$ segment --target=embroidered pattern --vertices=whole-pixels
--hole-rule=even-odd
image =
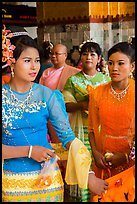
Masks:
[[[20,102],[19,104],[16,100],[10,100],[9,96],[7,94],[8,91],[4,88],[2,88],[2,105],[3,103],[2,111],[2,115],[4,115],[4,117],[2,119],[4,130],[6,134],[11,135],[8,130],[5,129],[9,127],[12,128],[14,127],[12,125],[14,121],[18,119],[22,119],[23,115],[24,112],[28,113],[26,112],[32,113],[40,111],[41,107],[46,108],[47,105],[46,102],[39,101],[37,102],[29,103],[25,104],[24,102],[24,107],[20,106]],[[5,105],[8,106],[8,111],[6,111],[5,106]]]

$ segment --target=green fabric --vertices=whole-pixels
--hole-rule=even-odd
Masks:
[[[87,86],[87,85],[98,86],[99,84],[103,84],[106,83],[111,80],[109,76],[101,73],[99,72],[94,76],[92,78],[88,79],[83,75],[82,71],[78,73],[69,77],[65,85],[64,90],[69,91],[73,96],[76,100],[77,102],[81,101],[85,101],[88,100],[88,91],[86,90]],[[76,186],[71,186],[69,187],[70,195],[72,196],[81,198],[81,202],[88,202],[90,198],[90,193],[89,189],[81,189]],[[88,137],[88,113],[86,112],[81,111],[82,118],[83,124],[84,136],[84,140],[83,142],[83,138],[79,138],[85,145],[90,152],[92,158],[92,153]],[[75,132],[76,137],[77,136],[77,132]]]
[[[98,86],[99,84],[103,84],[109,81],[110,81],[110,77],[106,75],[99,72],[97,72],[97,74],[89,80],[81,73],[83,72],[78,72],[77,74],[73,75],[70,77],[68,79],[65,85],[64,90],[66,90],[72,93],[72,94],[75,98],[77,101],[81,101],[89,99],[88,98],[88,91],[86,89],[88,84],[89,85]]]

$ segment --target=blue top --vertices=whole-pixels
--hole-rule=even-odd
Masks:
[[[49,118],[50,120],[58,135],[58,136],[62,143],[63,147],[65,147],[67,143],[71,140],[75,139],[75,136],[70,126],[63,97],[63,96],[59,90],[52,91],[51,89],[40,84],[34,83],[32,87],[32,91],[24,92],[26,93],[19,93],[10,88],[7,84],[2,85],[2,143],[6,145],[13,146],[28,146],[32,145],[32,146],[36,145],[41,146],[52,149],[50,144],[47,139],[47,122]],[[34,160],[26,157],[20,158],[4,159],[4,170],[7,170],[15,172],[21,172],[37,170],[41,169],[41,163]]]

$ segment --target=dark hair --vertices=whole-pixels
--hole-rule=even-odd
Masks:
[[[135,61],[135,48],[133,44],[126,42],[121,42],[115,45],[111,48],[109,49],[108,54],[108,59],[109,61],[109,57],[113,54],[117,52],[120,52],[126,55],[130,58],[131,62],[131,63]]]
[[[88,51],[92,52],[96,52],[98,56],[100,56],[102,51],[101,50],[101,49],[98,43],[92,42],[87,42],[84,44],[83,45],[80,52],[80,58],[82,54],[82,53]]]
[[[38,50],[40,57],[41,55],[41,53],[37,44],[31,37],[26,35],[27,36],[20,36],[17,40],[15,36],[12,40],[11,38],[11,44],[15,45],[16,47],[13,52],[13,56],[15,59],[16,60],[20,57],[21,53],[28,47],[30,47],[34,48]]]
[[[24,34],[17,36],[12,35],[14,36],[10,39],[11,43],[11,44],[15,45],[16,48],[15,48],[13,52],[13,56],[15,59],[16,61],[19,58],[23,50],[27,48],[27,47],[31,47],[37,49],[39,53],[40,57],[41,57],[42,54],[40,49],[37,44],[35,40],[28,35],[22,35]],[[25,32],[27,33],[27,32],[23,27],[17,26],[10,26],[6,29],[8,29],[12,32],[10,33]]]
[[[42,43],[43,55],[43,60],[48,60],[50,58],[51,46],[50,42],[49,41],[45,41]]]

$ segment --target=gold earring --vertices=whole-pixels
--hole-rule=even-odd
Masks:
[[[12,66],[11,67],[11,76],[14,77],[14,71],[12,70],[14,70]]]
[[[133,76],[133,72],[131,70],[129,76],[131,78],[135,78]]]

